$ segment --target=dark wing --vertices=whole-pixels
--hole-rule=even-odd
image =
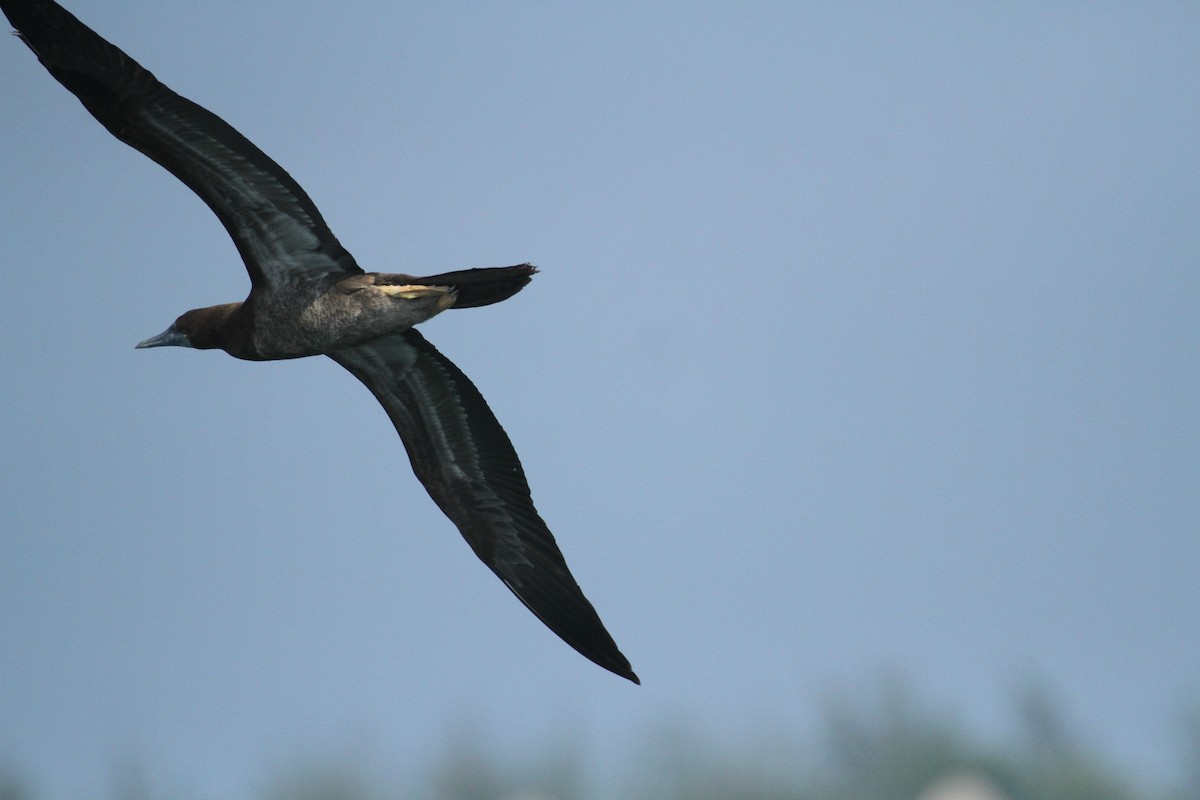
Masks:
[[[303,189],[277,164],[222,119],[170,90],[123,52],[106,41],[50,0],[0,0],[0,6],[20,36],[54,77],[81,100],[84,105],[114,136],[153,159],[196,192],[220,219],[237,246],[255,287],[264,289],[328,273],[361,273],[352,256],[342,248]]]
[[[540,620],[580,653],[601,666],[636,683],[640,682],[571,574],[551,532],[535,510],[521,464],[505,432],[471,381],[414,329],[328,354],[365,384],[385,408],[405,446],[416,474],[436,503],[454,523],[477,555]]]

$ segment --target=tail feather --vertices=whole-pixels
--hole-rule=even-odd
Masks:
[[[530,282],[537,269],[529,263],[507,267],[468,269],[424,277],[405,279],[408,284],[452,286],[457,292],[454,308],[458,309],[484,306],[502,301],[514,295]]]

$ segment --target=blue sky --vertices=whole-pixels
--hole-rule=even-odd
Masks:
[[[232,244],[204,205],[164,171],[109,136],[15,39],[0,43],[0,224],[9,288],[0,294],[0,528],[0,756],[54,798],[102,785],[114,759],[134,758],[204,796],[233,793],[271,764],[360,741],[389,764],[419,764],[464,719],[517,748],[565,726],[612,758],[630,748],[630,733],[673,713],[734,737],[763,725],[805,730],[830,692],[863,692],[894,673],[980,731],[1004,730],[1015,686],[1032,678],[1051,686],[1087,739],[1147,775],[1170,768],[1180,710],[1200,702],[1200,430],[1200,191],[1200,12],[1194,4],[1014,4],[1000,10],[937,4],[349,4],[215,2],[193,7],[75,0],[67,7],[179,91],[224,117],[294,174],[364,269],[419,273],[532,261],[544,271],[504,305],[441,316],[423,329],[479,386],[518,447],[536,499],[580,582],[646,685],[635,688],[588,663],[546,631],[475,558],[421,489],[384,414],[356,381],[327,359],[252,365],[215,353],[132,349],[188,308],[243,298],[249,284]]]

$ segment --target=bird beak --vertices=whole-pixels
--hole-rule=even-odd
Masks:
[[[192,347],[186,335],[178,331],[174,324],[161,334],[140,342],[135,346],[137,349],[164,346],[175,346]]]

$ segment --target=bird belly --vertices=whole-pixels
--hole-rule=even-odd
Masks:
[[[453,305],[454,293],[445,287],[413,286],[370,286],[350,294],[326,293],[305,304],[298,313],[287,313],[286,308],[256,308],[255,345],[260,357],[271,359],[291,358],[328,353],[385,335],[402,331],[427,320]]]

